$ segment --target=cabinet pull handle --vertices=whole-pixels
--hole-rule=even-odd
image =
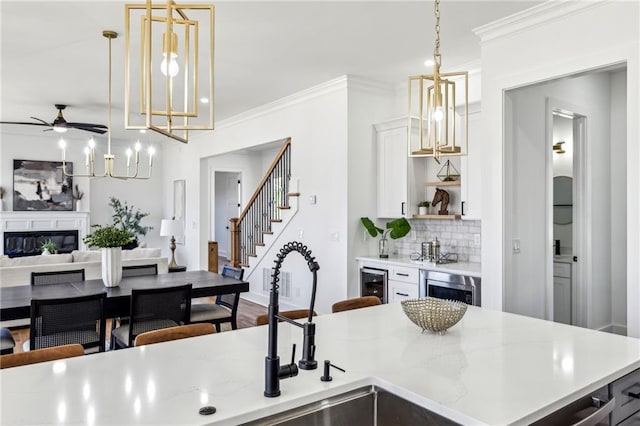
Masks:
[[[410,275],[406,273],[396,273],[396,275],[401,276],[407,277]]]
[[[401,215],[405,215],[405,202],[402,202],[401,205]]]
[[[396,295],[407,297],[409,296],[409,294],[396,292]]]
[[[633,398],[640,399],[640,393],[636,392],[628,392],[628,395]]]

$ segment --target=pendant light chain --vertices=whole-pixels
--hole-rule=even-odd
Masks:
[[[435,0],[434,12],[435,18],[435,26],[436,34],[435,43],[434,56],[434,60],[439,66],[441,63],[441,57],[439,49],[440,49],[440,10],[439,6],[440,0]]]

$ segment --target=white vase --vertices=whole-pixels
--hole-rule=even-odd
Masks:
[[[3,204],[4,202],[1,198],[0,200],[0,212],[3,211]]]
[[[76,199],[76,210],[77,212],[81,212],[82,210],[82,200],[78,199]]]
[[[110,247],[108,248],[102,248],[102,276],[103,282],[106,287],[114,287],[118,286],[122,278],[122,247]]]
[[[427,213],[427,207],[421,206],[419,206],[419,215],[426,215]]]

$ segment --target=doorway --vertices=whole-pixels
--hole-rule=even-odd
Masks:
[[[242,189],[242,181],[240,172],[214,171],[214,192],[213,196],[214,204],[214,238],[218,243],[219,256],[229,259],[231,254],[230,227],[230,219],[238,217],[240,213]]]
[[[504,270],[503,307],[504,311],[626,335],[627,322],[626,175],[626,67],[614,66],[512,89],[505,92],[504,195]],[[571,226],[570,236],[556,238],[554,226],[553,155],[553,146],[563,139],[553,139],[553,120],[563,116],[571,123],[566,123],[573,140],[573,175],[566,182],[572,193],[570,201],[556,203],[569,212]],[[556,239],[565,240],[560,246],[560,255],[567,255],[565,271],[558,270],[554,244]],[[566,278],[562,295],[554,288],[558,278]]]

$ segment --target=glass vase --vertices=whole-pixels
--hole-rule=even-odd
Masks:
[[[382,258],[388,258],[389,256],[389,247],[387,238],[381,238],[379,241],[379,257]]]

